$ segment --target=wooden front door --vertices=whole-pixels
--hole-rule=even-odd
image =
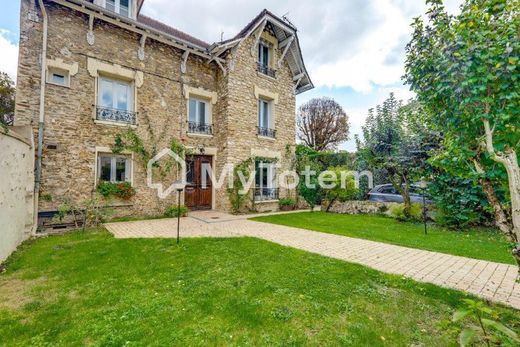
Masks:
[[[209,176],[208,171],[204,168],[211,168],[212,164],[212,156],[200,156],[191,156],[186,159],[186,163],[187,175],[186,179],[187,183],[185,191],[185,204],[190,210],[207,209],[212,209],[212,182]],[[206,174],[206,183],[203,179],[203,174]]]

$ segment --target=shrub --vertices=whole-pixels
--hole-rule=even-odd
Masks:
[[[97,186],[96,190],[100,194],[105,198],[114,197],[124,200],[130,200],[136,193],[135,189],[134,189],[129,182],[121,182],[117,183],[102,181]]]
[[[419,204],[412,204],[410,212],[410,218],[407,218],[404,213],[405,205],[403,204],[398,204],[391,206],[389,212],[390,216],[400,221],[413,221],[415,222],[423,220],[422,210],[422,206]]]
[[[331,167],[327,170],[335,174],[335,179],[332,178],[325,183],[334,184],[334,187],[329,189],[327,188],[323,188],[324,198],[326,202],[326,211],[328,212],[332,206],[336,201],[343,202],[355,199],[358,193],[358,189],[356,187],[354,178],[350,175],[343,177],[342,178],[343,174],[346,170],[346,168],[338,167]]]
[[[173,205],[169,207],[168,207],[165,212],[164,215],[167,217],[171,218],[175,218],[179,216],[180,213],[180,217],[186,217],[188,213],[188,209],[186,206],[182,205],[180,207],[177,205]]]
[[[282,207],[295,207],[296,205],[296,201],[293,199],[288,197],[286,198],[281,198],[279,201],[279,206]]]
[[[462,229],[468,226],[475,225],[486,225],[493,221],[492,210],[480,185],[473,180],[455,177],[447,173],[442,173],[436,178],[428,188],[428,193],[435,202],[436,211],[434,219],[437,224],[457,229]]]

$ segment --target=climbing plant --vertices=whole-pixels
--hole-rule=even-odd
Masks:
[[[236,165],[233,169],[232,186],[227,189],[229,200],[231,204],[232,212],[236,214],[241,213],[249,197],[249,191],[244,192],[245,187],[243,182],[248,182],[251,174],[251,165],[255,162],[254,158],[249,158]]]

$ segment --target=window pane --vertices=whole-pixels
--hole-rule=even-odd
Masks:
[[[53,73],[52,76],[52,82],[61,85],[65,85],[65,77],[66,76],[62,75],[56,73]]]
[[[111,11],[115,11],[115,0],[106,0],[106,8]]]
[[[116,162],[116,174],[115,172],[116,177],[115,178],[116,182],[122,182],[126,181],[126,158],[118,157],[119,158],[115,158]]]
[[[204,102],[199,102],[199,124],[206,124],[206,103]]]
[[[260,162],[256,161],[255,164],[255,183],[256,187],[260,187]]]
[[[113,108],[113,97],[112,82],[104,79],[100,79],[99,93],[100,95],[100,105],[103,107],[109,108]]]
[[[269,178],[268,169],[268,167],[264,164],[261,171],[261,187],[263,188],[267,188],[270,186],[268,178]]]
[[[262,101],[262,117],[261,126],[265,128],[269,128],[269,103],[264,101]]]
[[[104,181],[111,181],[111,157],[105,156],[101,156],[99,162],[99,167],[100,165],[99,172],[99,180]]]
[[[196,110],[197,105],[197,101],[193,99],[190,98],[189,101],[189,121],[192,122],[196,122],[197,120],[197,116],[196,118],[197,112],[197,108]]]
[[[115,107],[116,108],[122,110],[130,110],[129,93],[129,89],[128,85],[120,83],[115,83],[117,100],[116,99],[117,103]]]
[[[194,178],[195,164],[193,160],[187,160],[186,163],[186,179],[187,183],[194,183]]]
[[[268,66],[269,62],[269,50],[267,46],[263,45],[261,45],[262,49],[262,57],[261,62],[264,66]]]
[[[120,0],[120,14],[124,16],[129,16],[129,0]]]

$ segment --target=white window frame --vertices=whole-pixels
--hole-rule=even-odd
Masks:
[[[273,129],[274,129],[273,114],[273,104],[272,100],[268,100],[263,98],[259,98],[258,101],[258,125],[260,128]],[[266,106],[267,108],[268,113],[267,122],[269,124],[262,124],[263,120],[264,110]]]
[[[199,125],[212,125],[211,123],[210,112],[210,102],[207,100],[193,96],[190,96],[188,100],[188,121],[190,122],[194,122]],[[200,123],[198,118],[199,116],[200,105],[201,103],[205,104],[205,112],[204,116],[205,120],[205,123]],[[194,121],[190,119],[190,106],[192,101],[195,101],[196,108],[195,109],[195,115],[196,119]]]
[[[258,44],[258,51],[259,49],[258,56],[258,61],[261,65],[266,67],[268,68],[270,67],[271,59],[271,49],[269,45],[261,41]],[[264,59],[264,55],[267,50],[267,64],[265,64],[263,63]]]
[[[132,179],[133,175],[133,164],[131,155],[116,155],[111,153],[103,152],[97,152],[96,163],[96,181],[95,179],[96,184],[101,181],[101,167],[102,169],[101,161],[102,157],[111,158],[111,163],[110,182],[115,183],[129,182],[133,185]],[[121,158],[125,159],[125,181],[116,181],[116,173],[117,159],[121,159]]]
[[[104,76],[99,76],[97,83],[98,84],[97,91],[97,105],[101,107],[105,107],[115,109],[119,109],[117,106],[117,95],[115,95],[115,91],[114,86],[117,84],[124,86],[127,88],[128,97],[127,102],[127,108],[123,111],[134,112],[135,108],[135,89],[133,83],[129,81],[110,77]],[[102,88],[103,82],[107,82],[112,84],[112,107],[104,106],[102,103],[103,92]]]
[[[259,178],[260,185],[256,187],[256,177],[255,180],[255,184],[256,188],[264,189],[275,189],[276,187],[276,167],[275,163],[269,162],[265,162],[259,161],[261,162],[257,162],[260,173],[260,180]],[[263,169],[267,169],[267,186],[263,186]]]
[[[121,0],[113,0],[114,2],[114,12],[120,15],[125,16],[124,14],[121,14]],[[127,17],[132,18],[133,18],[133,1],[135,0],[128,0],[128,13]],[[104,8],[108,10],[110,10],[108,8],[107,1],[109,0],[104,0]]]

